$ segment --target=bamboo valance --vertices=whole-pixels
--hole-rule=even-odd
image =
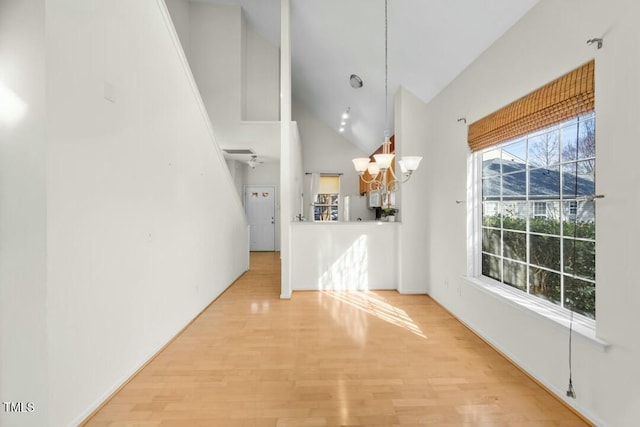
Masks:
[[[468,130],[468,143],[472,151],[477,151],[501,142],[507,141],[518,137],[595,110],[594,70],[595,65],[593,60],[491,114],[471,124]]]

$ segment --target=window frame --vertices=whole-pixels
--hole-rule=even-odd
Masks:
[[[482,274],[483,210],[483,154],[490,148],[469,152],[467,168],[467,200],[470,201],[467,212],[468,248],[466,283],[524,310],[536,314],[567,327],[571,321],[576,332],[605,348],[610,344],[596,337],[596,320],[563,307],[559,305],[491,278]],[[561,197],[557,200],[562,211],[564,202],[572,202],[562,200],[562,186],[560,189]],[[517,140],[510,140],[493,146],[494,149]],[[534,212],[530,212],[530,218],[535,217]],[[527,269],[530,264],[527,256]],[[569,215],[565,219],[572,219],[573,217]],[[577,200],[575,206],[576,212],[578,205]],[[564,236],[560,235],[561,243]],[[556,127],[553,125],[545,129]],[[529,229],[525,233],[530,233]]]
[[[326,178],[337,178],[338,184],[338,193],[317,193],[313,201],[314,213],[313,221],[326,223],[329,222],[339,222],[341,219],[340,207],[341,191],[340,193],[341,185],[341,174],[337,174],[321,173],[319,179]],[[328,213],[328,219],[316,219],[316,212],[322,212],[324,211]],[[335,220],[333,215],[335,211]],[[319,217],[323,217],[321,213]]]

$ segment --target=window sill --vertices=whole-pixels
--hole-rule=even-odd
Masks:
[[[530,296],[508,286],[498,283],[492,283],[488,280],[468,276],[463,278],[469,285],[522,311],[529,314],[546,319],[558,326],[568,330],[570,326],[570,315],[567,310],[561,308],[549,302]],[[572,329],[574,333],[600,349],[600,350],[605,351],[610,347],[609,343],[601,339],[596,336],[595,321],[574,313]]]

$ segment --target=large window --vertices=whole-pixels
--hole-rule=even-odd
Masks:
[[[595,319],[595,237],[595,114],[590,113],[477,152],[481,164],[482,202],[481,274],[485,276],[588,317]]]

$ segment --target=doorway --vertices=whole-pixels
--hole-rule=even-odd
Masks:
[[[275,251],[275,186],[263,185],[251,185],[245,187],[245,211],[250,227],[250,251]]]

